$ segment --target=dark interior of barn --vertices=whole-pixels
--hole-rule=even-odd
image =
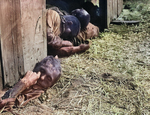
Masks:
[[[90,20],[91,23],[99,27],[100,31],[103,31],[106,27],[105,20],[106,22],[104,15],[102,14],[106,14],[105,11],[106,13],[106,8],[104,4],[105,4],[107,3],[103,0],[104,1],[100,0],[102,1],[96,0],[95,1],[89,0],[46,0],[46,7],[49,8],[53,6],[55,6],[59,8],[59,9],[68,12],[66,13],[71,13],[71,11],[75,9],[82,8],[86,10],[90,15],[91,19]],[[100,1],[103,5],[104,6],[100,6]]]

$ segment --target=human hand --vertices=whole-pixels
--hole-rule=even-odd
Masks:
[[[37,81],[40,77],[41,73],[39,71],[38,74],[36,72],[28,71],[24,77],[24,78],[21,79],[22,82],[26,84],[26,87],[29,87],[37,83]]]

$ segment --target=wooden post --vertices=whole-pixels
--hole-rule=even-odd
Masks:
[[[4,76],[4,85],[8,85],[11,86],[15,84],[19,79],[21,77],[29,70],[32,70],[35,64],[42,59],[47,55],[46,25],[45,8],[45,0],[0,0],[1,14],[1,44],[2,61],[3,65],[2,64]]]

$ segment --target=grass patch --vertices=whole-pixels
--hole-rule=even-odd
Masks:
[[[150,41],[150,32],[149,27],[150,23],[149,18],[143,18],[144,14],[148,14],[148,8],[143,11],[146,13],[140,12],[142,22],[138,25],[110,25],[109,32],[100,33],[100,38],[93,39],[92,42],[91,48],[83,54],[77,55],[77,54],[70,57],[61,59],[62,66],[63,72],[62,76],[58,83],[52,88],[47,91],[47,94],[49,94],[48,98],[45,102],[51,107],[53,107],[56,114],[82,114],[89,115],[93,114],[98,115],[106,115],[115,114],[122,115],[126,114],[133,115],[150,114],[150,94],[149,86],[150,77],[149,79],[150,71],[149,47]]]

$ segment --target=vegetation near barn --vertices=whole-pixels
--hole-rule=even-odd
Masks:
[[[129,7],[125,9],[119,18],[121,18],[124,20],[140,20],[141,22],[137,25],[110,25],[110,28],[101,33],[98,38],[90,40],[92,44],[90,49],[84,53],[79,55],[74,55],[68,58],[62,58],[61,61],[62,71],[62,75],[59,81],[51,88],[46,91],[40,98],[29,103],[26,107],[14,110],[17,111],[15,112],[26,115],[29,111],[36,114],[53,114],[61,115],[59,114],[68,115],[82,114],[85,115],[117,115],[149,115],[150,113],[150,48],[150,1],[125,1],[124,5]],[[134,12],[138,13],[138,17],[133,16]],[[2,113],[2,115],[6,115],[8,113]]]

